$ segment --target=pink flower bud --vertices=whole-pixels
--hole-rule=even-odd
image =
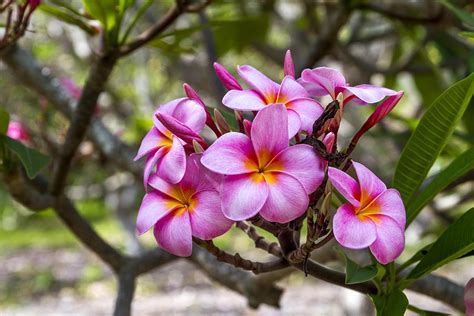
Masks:
[[[400,100],[404,93],[403,91],[399,91],[396,95],[390,96],[380,104],[372,114],[358,131],[353,138],[351,142],[351,146],[355,146],[355,145],[363,134],[384,118],[395,106]]]
[[[466,310],[465,311],[467,316],[473,316],[474,314],[474,278],[471,278],[467,283],[464,290],[464,302]]]
[[[9,137],[15,140],[22,142],[27,142],[31,139],[28,133],[21,123],[16,121],[10,121],[8,127],[6,134]]]
[[[185,83],[184,85],[183,83],[183,88],[188,98],[189,98],[195,101],[202,106],[206,114],[206,125],[210,127],[215,133],[219,138],[221,134],[214,121],[213,120],[211,115],[208,109],[203,101],[198,94],[189,84]]]
[[[218,126],[222,134],[223,134],[227,133],[231,131],[231,129],[228,123],[224,117],[218,109],[214,109],[214,116],[216,120]]]
[[[28,3],[32,10],[34,10],[41,4],[41,0],[29,0]]]
[[[291,52],[290,50],[287,50],[285,55],[284,62],[284,74],[293,78],[295,77],[295,69],[292,57]]]
[[[214,63],[214,68],[218,77],[224,86],[229,90],[242,90],[242,88],[236,79],[225,68],[221,65],[217,63]]]

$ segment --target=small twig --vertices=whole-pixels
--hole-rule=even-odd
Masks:
[[[254,242],[256,247],[265,250],[265,251],[278,257],[282,256],[281,250],[277,243],[274,242],[270,243],[262,236],[258,234],[255,228],[243,222],[238,222],[237,221],[236,226],[237,227],[246,233]]]

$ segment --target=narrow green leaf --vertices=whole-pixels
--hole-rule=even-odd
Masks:
[[[377,295],[371,295],[374,304],[377,312],[377,316],[403,316],[408,306],[408,300],[405,294],[401,290],[397,288],[387,295],[381,296]]]
[[[440,0],[441,3],[445,6],[456,16],[464,23],[469,27],[474,28],[474,14],[468,12],[458,7],[451,3],[446,0]]]
[[[77,26],[92,36],[96,33],[95,28],[90,25],[79,17],[75,15],[71,12],[58,6],[54,6],[43,4],[38,8],[42,11],[57,18],[65,23]]]
[[[48,164],[50,159],[49,157],[14,140],[8,137],[3,136],[4,142],[7,147],[18,156],[24,167],[26,171],[29,178],[33,178]]]
[[[449,226],[445,232],[440,236],[417,266],[408,274],[407,279],[417,279],[445,264],[460,257],[474,249],[474,207],[460,217],[456,222]]]
[[[103,0],[99,1],[95,0],[82,0],[87,12],[95,19],[101,22],[104,27],[104,29],[108,31],[114,28],[116,20],[116,11],[117,13],[119,3],[115,0]]]
[[[408,204],[411,199],[418,189],[437,158],[446,144],[467,107],[474,91],[474,74],[456,83],[447,90],[431,105],[422,118],[405,146],[397,165],[393,181],[393,186],[399,190],[405,203]]]
[[[410,202],[407,207],[407,226],[409,225],[423,208],[430,201],[440,192],[444,189],[451,183],[469,171],[474,168],[474,147],[472,147],[459,156],[446,168],[434,177],[434,178],[415,199]]]
[[[379,271],[376,264],[371,265],[362,267],[352,260],[339,248],[335,246],[335,250],[344,258],[346,266],[346,275],[345,284],[353,284],[360,283],[371,280],[375,277]]]
[[[474,32],[467,32],[466,31],[458,33],[462,36],[466,37],[467,38],[474,39]]]
[[[5,109],[0,109],[0,135],[4,135],[7,132],[10,118],[9,113],[4,110]]]

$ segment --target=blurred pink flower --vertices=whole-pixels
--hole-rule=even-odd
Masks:
[[[237,67],[239,75],[254,89],[244,90],[230,90],[224,97],[222,102],[226,106],[235,110],[248,111],[258,111],[272,104],[283,104],[287,110],[288,116],[288,135],[290,139],[294,136],[301,130],[311,134],[314,121],[320,116],[323,111],[322,107],[317,101],[313,100],[305,89],[290,75],[285,76],[281,84],[277,84],[262,73],[251,66],[245,65]],[[286,68],[291,67],[287,64]]]
[[[27,142],[31,139],[28,133],[21,123],[16,121],[10,121],[8,127],[6,134],[6,135],[15,140],[22,142]]]
[[[471,278],[467,283],[464,290],[464,300],[466,316],[474,316],[474,278]]]
[[[302,72],[302,76],[298,81],[301,85],[305,87],[308,92],[311,96],[321,96],[330,95],[333,100],[336,100],[339,93],[343,93],[343,105],[347,104],[350,100],[360,104],[369,104],[379,102],[387,96],[391,96],[397,94],[397,92],[387,88],[374,86],[367,84],[363,84],[352,87],[346,81],[343,75],[335,69],[327,67],[318,67],[313,69],[306,69]]]
[[[276,222],[285,223],[298,217],[305,212],[309,202],[308,195],[316,190],[321,183],[324,177],[321,160],[311,146],[302,144],[289,147],[287,129],[282,127],[288,124],[288,112],[282,104],[276,104],[264,108],[256,116],[251,126],[251,136],[234,132],[226,133],[205,151],[201,160],[202,164],[212,171],[225,175],[221,184],[221,197],[222,209],[227,218],[234,220],[244,220],[250,218],[259,213],[267,220]]]
[[[149,177],[156,166],[156,174],[171,183],[177,183],[184,177],[186,166],[186,155],[184,146],[189,140],[185,137],[189,134],[196,135],[201,131],[205,124],[206,118],[206,114],[201,105],[194,100],[187,98],[181,98],[169,102],[160,106],[153,117],[154,125],[143,139],[135,160],[147,156],[144,171],[144,185],[147,186]],[[181,134],[175,135],[161,123],[160,118],[177,126],[180,130]]]
[[[344,197],[349,202],[340,206],[333,219],[333,229],[335,238],[342,246],[353,249],[360,249],[369,247],[372,253],[380,263],[386,264],[395,260],[404,249],[404,233],[406,218],[403,202],[398,191],[394,189],[387,189],[384,183],[366,167],[359,163],[353,161],[353,166],[356,172],[359,184],[349,175],[338,169],[329,166],[328,176],[333,185]]]
[[[137,230],[140,235],[144,233],[154,226],[154,235],[159,245],[168,252],[178,256],[190,256],[192,252],[192,236],[205,240],[209,240],[223,234],[231,228],[233,222],[225,217],[221,211],[219,194],[212,179],[215,175],[201,166],[199,154],[193,154],[187,159],[186,172],[181,181],[176,184],[170,184],[156,175],[151,176],[149,183],[152,189],[144,198],[140,207],[137,219]]]
[[[41,4],[41,0],[28,0],[28,3],[32,10],[35,10],[37,7],[38,6]]]

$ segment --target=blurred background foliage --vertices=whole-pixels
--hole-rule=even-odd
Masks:
[[[259,69],[277,82],[283,78],[283,57],[286,50],[291,49],[298,73],[306,67],[329,66],[341,70],[351,84],[371,83],[406,92],[402,101],[386,119],[366,135],[355,150],[355,159],[369,166],[389,184],[401,150],[424,111],[447,87],[474,71],[473,6],[472,1],[458,0],[444,1],[416,0],[412,1],[328,0],[276,0],[248,1],[216,0],[203,11],[183,16],[167,31],[142,49],[120,61],[99,101],[97,114],[116,135],[136,148],[151,125],[151,115],[158,105],[182,96],[182,83],[187,82],[197,90],[209,106],[222,108],[221,99],[225,92],[214,73],[212,63],[217,60],[235,74],[235,65],[249,64]],[[31,52],[46,71],[59,78],[71,95],[77,96],[86,77],[91,59],[102,44],[98,35],[101,27],[80,1],[47,0],[34,13],[28,32],[19,44]],[[130,174],[117,170],[87,140],[80,148],[67,192],[72,199],[79,201],[79,209],[109,241],[135,253],[139,248],[134,232],[134,219],[143,191],[141,182]],[[21,249],[44,248],[74,248],[80,246],[50,211],[33,215],[10,199],[4,189],[0,187],[0,254],[15,253]],[[0,64],[1,106],[5,107],[13,119],[23,123],[31,136],[30,145],[53,156],[66,133],[67,120],[43,98],[26,89]],[[433,234],[442,230],[474,202],[474,175],[472,171],[452,185],[428,205],[408,231],[406,258],[416,249],[432,240]],[[129,37],[135,36],[159,19],[174,2],[170,0],[159,1],[133,0],[123,18],[123,26],[133,23]],[[431,173],[435,174],[474,143],[474,105],[471,104]],[[353,134],[373,110],[373,106],[361,107],[347,106],[339,146],[345,146]],[[222,247],[244,251],[251,244],[237,232],[231,232],[218,240]],[[54,286],[50,276],[46,271],[32,281],[34,291]],[[99,273],[94,266],[83,276],[85,281],[97,279]],[[144,239],[152,246],[154,242],[149,234]],[[0,293],[9,291],[0,285]],[[116,34],[119,41],[125,38]]]

